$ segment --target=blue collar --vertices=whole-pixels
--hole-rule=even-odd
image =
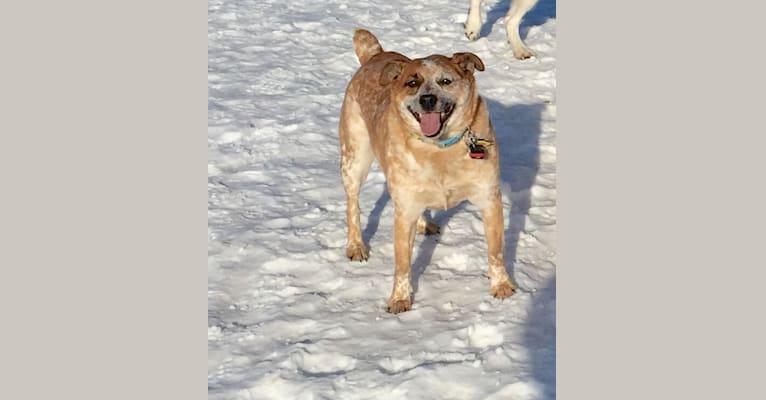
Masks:
[[[449,147],[460,141],[460,140],[465,134],[469,129],[465,129],[459,134],[448,138],[443,140],[437,141],[436,142],[430,139],[424,138],[421,134],[412,132],[410,137],[417,138],[423,142],[436,144],[440,148],[444,148]]]

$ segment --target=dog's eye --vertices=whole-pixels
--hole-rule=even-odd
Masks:
[[[451,84],[452,82],[453,81],[448,78],[444,78],[437,82],[441,85],[445,86]]]
[[[417,86],[417,80],[413,79],[411,79],[405,83],[405,85],[411,88],[413,88]]]

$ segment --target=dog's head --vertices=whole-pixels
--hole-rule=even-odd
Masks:
[[[484,71],[484,66],[479,57],[472,53],[457,53],[450,57],[435,55],[407,62],[393,61],[384,67],[380,80],[380,85],[391,85],[391,91],[394,103],[397,107],[401,117],[413,132],[418,132],[426,137],[436,139],[466,128],[471,122],[478,95],[473,74],[475,70]]]

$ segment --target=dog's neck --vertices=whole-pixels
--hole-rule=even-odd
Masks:
[[[416,138],[425,143],[433,144],[440,148],[444,148],[449,147],[459,142],[467,132],[470,132],[470,126],[464,129],[457,134],[442,140],[438,140],[425,137],[419,133],[413,132],[409,135],[413,138]]]

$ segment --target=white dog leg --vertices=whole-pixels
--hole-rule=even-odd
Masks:
[[[534,52],[526,46],[520,37],[519,30],[519,26],[522,19],[527,12],[535,6],[538,0],[512,0],[512,2],[505,20],[508,39],[515,57],[519,59],[525,59],[536,55]]]
[[[467,19],[464,25],[464,31],[466,36],[471,40],[477,40],[479,37],[482,23],[481,8],[481,0],[470,0],[470,4]]]

